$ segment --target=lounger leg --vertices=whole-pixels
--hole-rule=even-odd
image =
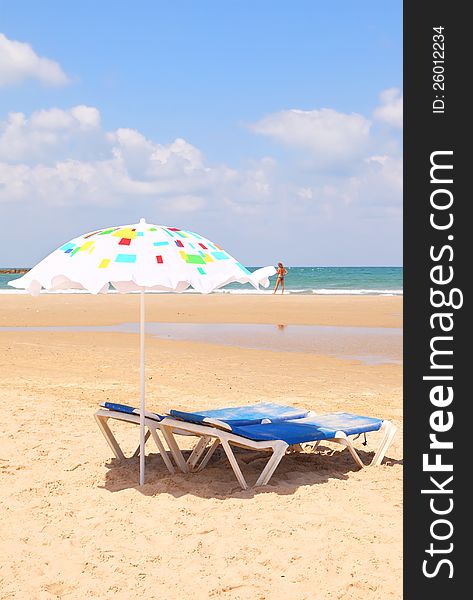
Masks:
[[[261,486],[266,485],[269,481],[280,462],[283,456],[285,455],[288,445],[283,442],[282,444],[273,449],[273,453],[259,477],[255,485],[256,486]]]
[[[357,464],[361,468],[365,467],[364,463],[362,462],[351,441],[348,437],[337,437],[332,440],[338,443],[347,447],[350,453]]]
[[[199,471],[203,469],[207,464],[211,457],[214,453],[217,448],[220,444],[220,441],[217,437],[212,443],[207,452],[205,456],[199,465],[197,470]]]
[[[192,471],[204,452],[208,443],[212,439],[208,436],[202,436],[198,441],[191,453],[187,461],[187,464],[190,471]]]
[[[100,429],[106,440],[113,452],[116,458],[124,461],[125,457],[121,449],[109,427],[107,423],[108,418],[96,415],[95,414],[95,418]]]
[[[153,426],[150,430],[153,438],[164,462],[170,473],[174,475],[175,471],[174,468],[165,448],[162,443],[156,430]]]
[[[183,473],[187,473],[188,471],[187,465],[185,460],[179,447],[173,435],[171,427],[167,427],[163,425],[160,428],[163,434],[163,436],[170,449],[174,459],[177,465]]]
[[[371,462],[371,466],[376,466],[380,465],[388,449],[391,444],[397,429],[395,425],[389,421],[384,421],[383,425],[385,429],[385,435],[378,448]]]
[[[135,458],[138,457],[140,452],[140,447],[139,445],[131,457]],[[151,434],[149,428],[146,432],[145,437],[145,445]]]
[[[242,489],[246,490],[248,487],[245,479],[238,464],[231,448],[227,440],[222,438],[221,443],[236,477]]]

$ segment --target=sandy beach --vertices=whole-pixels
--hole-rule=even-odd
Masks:
[[[268,486],[241,491],[224,456],[218,451],[206,469],[199,473],[170,475],[152,444],[148,443],[147,484],[138,487],[138,459],[117,462],[92,418],[99,401],[139,404],[139,351],[137,334],[102,331],[1,331],[1,327],[92,326],[137,322],[139,313],[138,297],[131,295],[44,294],[38,298],[17,294],[0,295],[1,404],[3,412],[0,441],[1,488],[0,493],[0,598],[37,600],[100,598],[133,599],[224,598],[234,600],[358,600],[401,599],[402,588],[402,364],[374,364],[327,354],[262,349],[146,336],[147,406],[152,409],[219,407],[271,401],[322,411],[346,411],[392,420],[399,429],[382,466],[358,470],[348,452],[328,443],[284,458]],[[296,325],[393,329],[402,327],[402,296],[285,296],[212,294],[208,295],[147,295],[145,316],[149,322]],[[254,483],[266,457],[262,453],[242,452],[238,455],[247,480]],[[138,442],[138,428],[117,423],[114,428],[125,449],[132,453]],[[380,434],[373,433],[364,447],[360,438],[354,444],[367,465]]]

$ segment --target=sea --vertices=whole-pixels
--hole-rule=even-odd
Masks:
[[[403,267],[337,267],[297,266],[295,267],[287,267],[288,273],[285,278],[285,293],[307,295],[313,294],[328,295],[346,295],[350,294],[361,295],[403,295]],[[229,284],[214,293],[245,294],[272,294],[276,279],[274,275],[270,280],[270,287],[266,289],[255,290],[250,284]],[[22,275],[0,273],[0,293],[26,293],[6,285],[9,281]],[[76,290],[69,292],[58,292],[61,293],[87,293]],[[259,267],[247,267],[252,271]]]

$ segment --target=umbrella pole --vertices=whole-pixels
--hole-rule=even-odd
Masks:
[[[145,373],[144,350],[144,327],[145,311],[144,292],[143,289],[140,293],[140,392],[141,396],[140,401],[140,486],[144,486],[145,476]]]

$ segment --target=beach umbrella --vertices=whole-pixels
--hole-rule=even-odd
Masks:
[[[178,228],[151,224],[142,219],[138,224],[111,227],[86,233],[62,245],[21,277],[9,282],[12,287],[25,289],[33,295],[38,295],[42,288],[51,291],[56,290],[83,289],[93,294],[106,293],[111,285],[120,292],[139,292],[140,296],[140,485],[144,484],[145,403],[144,352],[144,294],[146,290],[169,292],[182,292],[190,287],[201,293],[207,293],[234,282],[249,283],[256,288],[269,286],[269,277],[277,272],[271,265],[252,272],[216,244],[196,233]]]

